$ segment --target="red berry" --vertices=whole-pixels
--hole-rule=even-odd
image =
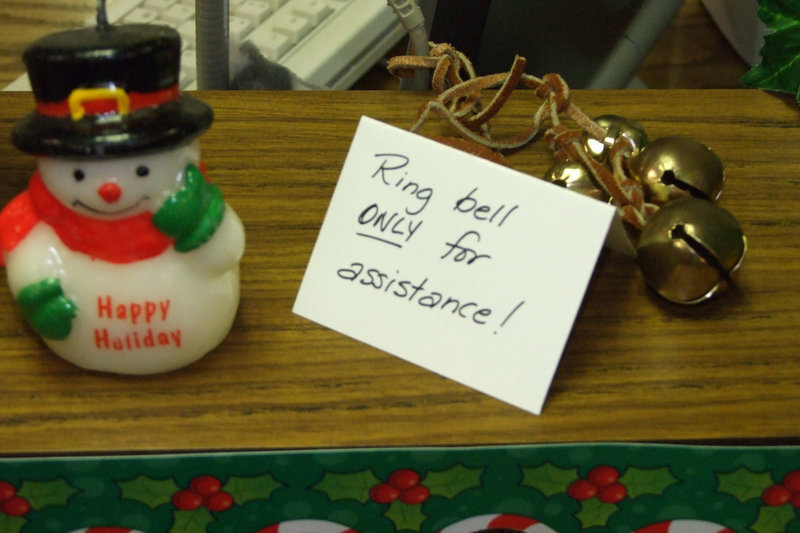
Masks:
[[[570,484],[567,493],[574,499],[581,501],[590,499],[596,496],[598,492],[598,488],[586,479],[579,479]]]
[[[782,482],[783,486],[789,490],[794,493],[800,492],[800,470],[796,470],[791,472],[790,472],[784,477]]]
[[[372,487],[370,491],[370,498],[377,503],[390,503],[397,499],[400,495],[400,490],[386,483],[381,483]]]
[[[210,511],[217,512],[224,511],[232,507],[234,500],[231,494],[227,492],[221,491],[206,497],[204,501],[204,506]]]
[[[773,485],[765,490],[762,494],[762,499],[767,506],[778,506],[783,505],[790,501],[792,497],[792,493],[785,487],[781,485]]]
[[[173,495],[172,502],[174,506],[180,510],[193,510],[198,508],[203,505],[203,497],[189,490],[182,490]]]
[[[590,471],[587,477],[588,481],[595,485],[597,487],[607,487],[616,483],[619,477],[619,472],[613,467],[605,465],[601,465],[594,468]]]
[[[0,502],[7,500],[16,494],[16,489],[11,483],[4,481],[0,481]]]
[[[420,477],[418,473],[409,469],[399,469],[391,474],[388,479],[388,483],[392,486],[402,491],[403,490],[419,485]]]
[[[798,493],[793,493],[792,498],[791,496],[790,502],[794,508],[800,508],[800,492]]]
[[[220,492],[222,485],[219,479],[213,476],[207,475],[203,475],[194,478],[190,483],[189,487],[192,492],[205,497]]]
[[[0,511],[4,514],[10,516],[22,516],[26,514],[30,511],[30,504],[25,498],[18,496],[13,496],[7,499],[0,504]]]
[[[606,487],[602,487],[597,494],[597,498],[604,503],[617,503],[624,499],[627,495],[627,490],[623,484],[615,483]]]
[[[423,485],[416,485],[400,492],[400,500],[405,503],[411,505],[424,503],[430,495],[429,489]]]

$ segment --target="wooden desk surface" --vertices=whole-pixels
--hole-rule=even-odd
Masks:
[[[737,291],[706,305],[686,309],[665,304],[648,292],[633,261],[612,251],[602,254],[542,415],[533,416],[294,315],[291,308],[360,113],[407,128],[426,94],[399,91],[199,93],[216,110],[216,122],[201,139],[210,177],[219,184],[247,227],[248,244],[242,267],[242,303],[228,341],[198,363],[177,372],[149,377],[120,377],[82,371],[48,352],[23,322],[4,282],[0,288],[0,453],[132,451],[439,444],[745,439],[786,439],[799,437],[797,406],[800,393],[800,109],[793,100],[752,90],[714,91],[575,91],[574,100],[591,115],[616,112],[641,121],[652,138],[674,134],[687,135],[711,146],[726,165],[728,179],[721,203],[739,218],[751,244]],[[7,142],[12,125],[33,107],[30,93],[0,93],[0,205],[24,188],[35,162]],[[541,175],[552,160],[540,141],[508,159],[520,171]],[[525,125],[537,102],[530,93],[513,97],[496,128]],[[443,127],[437,122],[426,133],[437,133]]]

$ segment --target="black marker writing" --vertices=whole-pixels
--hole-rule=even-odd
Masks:
[[[383,153],[374,155],[382,160],[380,165],[376,171],[372,174],[371,178],[379,178],[381,182],[411,196],[414,199],[421,203],[413,210],[406,207],[405,212],[410,215],[418,215],[426,208],[433,195],[433,189],[429,187],[425,187],[409,178],[407,170],[403,170],[409,163],[409,157],[399,154]]]
[[[487,254],[481,254],[461,243],[469,237],[475,237],[479,243],[481,239],[480,233],[474,231],[468,231],[460,236],[455,243],[447,242],[445,244],[449,249],[439,259],[444,259],[451,255],[454,251],[457,252],[452,255],[452,260],[457,263],[465,261],[468,266],[480,259],[489,259],[492,257]]]
[[[509,320],[525,303],[524,299],[518,303],[511,311],[501,323],[500,327],[506,326],[505,325]],[[494,334],[497,334],[497,331],[495,329]]]
[[[396,239],[408,242],[422,225],[423,221],[416,221],[411,218],[393,211],[381,210],[377,203],[373,203],[364,209],[357,218],[359,224],[363,226],[370,226],[382,234],[379,240],[387,240],[396,244]]]
[[[476,302],[452,295],[446,295],[439,291],[429,289],[427,285],[430,280],[426,277],[419,281],[404,279],[398,275],[392,275],[375,268],[367,268],[362,262],[353,262],[347,267],[337,269],[337,274],[340,279],[359,284],[382,292],[424,308],[448,311],[453,315],[479,325],[485,325],[492,312],[491,309],[482,306]]]
[[[486,204],[481,204],[473,195],[478,191],[478,187],[474,188],[465,196],[456,201],[453,210],[462,213],[471,213],[476,220],[485,221],[491,224],[496,223],[498,227],[501,227],[515,210],[518,209],[519,205],[515,205],[509,209],[504,203],[497,208],[494,208]]]
[[[356,235],[378,241],[398,248],[402,248],[402,245],[393,241],[379,237],[378,236],[360,232],[356,232]]]
[[[501,324],[501,327],[505,325],[511,317],[525,302],[526,301],[521,301],[506,317]]]

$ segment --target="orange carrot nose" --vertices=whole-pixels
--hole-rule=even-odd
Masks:
[[[111,182],[106,182],[99,187],[97,191],[99,196],[108,203],[113,203],[119,200],[122,193],[122,189],[115,183]]]

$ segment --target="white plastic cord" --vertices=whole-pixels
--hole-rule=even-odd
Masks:
[[[212,89],[227,89],[229,85],[229,43],[228,16],[229,4],[228,0],[196,0],[195,14],[196,18],[196,35],[198,88],[203,90]]]
[[[422,11],[415,0],[387,0],[387,2],[397,15],[402,25],[409,35],[409,41],[415,55],[424,56],[429,55],[430,50],[428,36],[425,26],[425,20]],[[419,69],[414,73],[413,88],[420,90],[426,90],[430,88],[429,78],[428,80],[429,73],[425,70]]]
[[[107,28],[109,24],[106,7],[106,0],[97,0],[97,4],[96,23],[99,28]]]

